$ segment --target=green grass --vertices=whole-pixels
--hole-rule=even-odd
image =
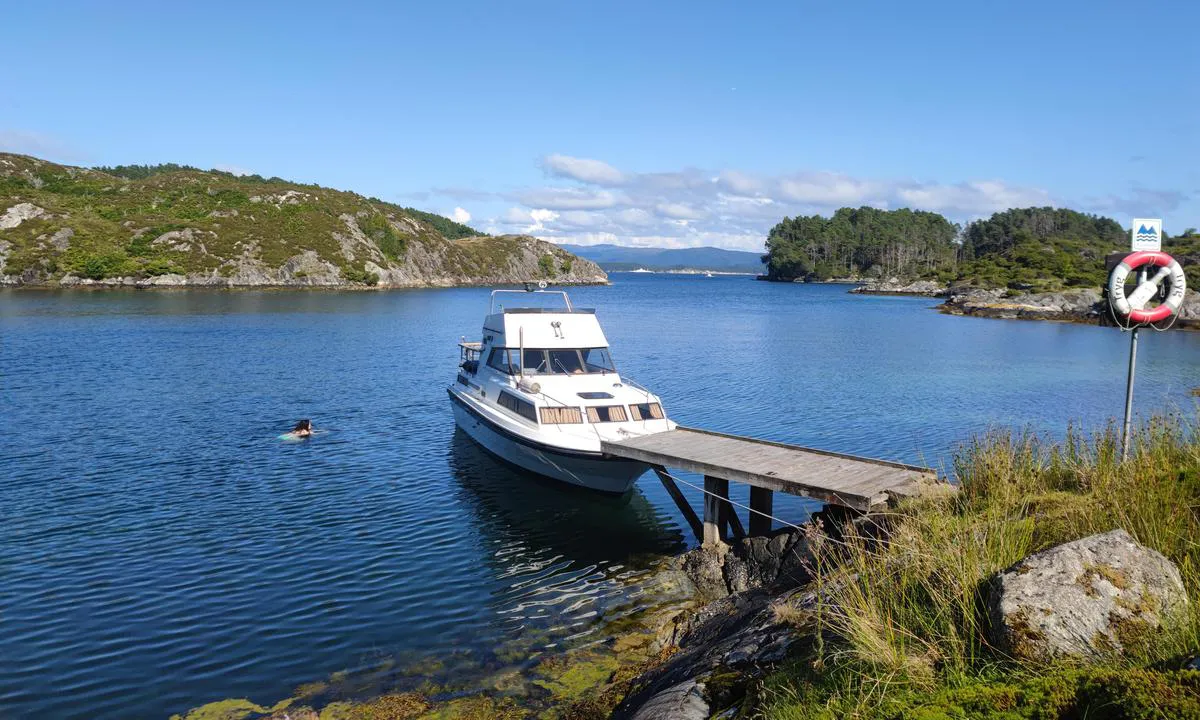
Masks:
[[[1200,673],[1176,672],[1184,658],[1200,649],[1200,519],[1200,443],[1193,424],[1157,418],[1140,431],[1131,461],[1119,463],[1119,438],[1113,428],[1087,439],[1072,431],[1062,443],[1050,443],[1031,435],[993,434],[962,449],[953,470],[962,490],[952,496],[908,500],[886,519],[891,531],[885,543],[854,536],[821,544],[813,570],[826,599],[814,615],[785,607],[780,611],[822,638],[806,655],[768,679],[759,692],[759,705],[764,717],[797,719],[823,718],[1080,717],[1200,717]],[[982,587],[991,576],[1040,549],[1119,527],[1174,561],[1180,568],[1192,603],[1187,615],[1126,652],[1086,669],[1011,658],[989,645]],[[978,714],[977,709],[1002,700],[1009,713]]]

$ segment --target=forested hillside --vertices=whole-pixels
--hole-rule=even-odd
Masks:
[[[960,228],[939,214],[909,210],[883,211],[871,208],[841,209],[828,219],[819,216],[786,218],[772,229],[767,239],[765,260],[770,280],[823,280],[837,277],[923,279],[987,288],[1004,287],[1021,290],[1055,290],[1067,287],[1099,287],[1105,280],[1105,255],[1129,248],[1128,231],[1113,219],[1064,209],[1045,207],[1006,210]],[[1164,234],[1164,248],[1187,265],[1200,261],[1200,236],[1191,227],[1175,238]]]
[[[124,166],[91,169],[58,165],[30,157],[0,153],[0,285],[66,285],[96,283],[129,285],[288,286],[410,286],[513,283],[543,279],[555,282],[604,282],[606,277],[599,267],[549,243],[526,236],[489,237],[447,218],[353,193],[254,175],[242,176],[172,164]]]

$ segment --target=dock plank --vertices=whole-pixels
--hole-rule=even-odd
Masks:
[[[888,495],[912,495],[920,483],[936,480],[936,474],[928,468],[683,427],[674,430],[613,442],[602,442],[602,451],[611,456],[636,460],[656,465],[674,467],[716,478],[801,496],[806,496],[867,512],[887,502]]]

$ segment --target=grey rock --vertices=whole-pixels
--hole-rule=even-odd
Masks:
[[[777,615],[775,606],[786,603],[794,608],[813,610],[816,606],[816,596],[813,592],[795,590],[776,595],[764,589],[756,589],[723,597],[703,607],[677,624],[672,639],[680,650],[664,664],[652,669],[635,680],[636,690],[624,699],[611,716],[617,720],[642,717],[640,711],[663,692],[690,682],[701,688],[711,706],[714,699],[703,689],[706,678],[718,673],[737,673],[748,679],[761,676],[790,655],[797,644],[813,636],[800,633]],[[720,699],[722,703],[736,699],[727,697]]]
[[[850,292],[857,294],[881,294],[914,295],[936,297],[944,296],[948,290],[945,284],[930,280],[906,281],[893,277],[888,279],[872,280],[861,286],[854,288]]]
[[[804,565],[809,556],[803,536],[799,531],[785,529],[768,536],[744,538],[728,544],[704,545],[689,551],[677,560],[680,569],[690,577],[702,599],[710,600],[756,588],[799,585],[810,577]]]
[[[1042,660],[1064,657],[1095,658],[1124,651],[1129,644],[1147,641],[1160,626],[1188,603],[1179,569],[1161,554],[1136,543],[1124,530],[1116,530],[1064,544],[1032,555],[994,577],[988,587],[988,608],[993,643],[1016,658]]]
[[[68,249],[70,245],[70,240],[74,237],[75,233],[72,228],[67,227],[59,230],[48,240],[54,248],[59,251],[64,251]]]
[[[636,713],[631,716],[631,720],[708,720],[710,711],[709,706],[703,695],[704,686],[692,680],[687,680],[659,692],[646,701]]]
[[[2,214],[0,214],[0,229],[9,229],[17,227],[26,220],[34,219],[46,215],[45,209],[28,202],[18,203],[10,207]]]

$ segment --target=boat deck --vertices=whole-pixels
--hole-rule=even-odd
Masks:
[[[917,494],[922,486],[937,481],[936,473],[928,468],[689,428],[681,427],[677,429],[616,442],[602,442],[602,451],[610,456],[642,461],[658,468],[668,466],[702,474],[709,480],[741,482],[757,488],[808,497],[866,512],[885,506],[891,497]]]

